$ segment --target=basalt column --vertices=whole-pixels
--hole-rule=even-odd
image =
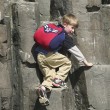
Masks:
[[[13,26],[14,28],[13,33],[14,31],[13,41],[15,45],[15,51],[14,49],[16,56],[17,54],[17,62],[19,70],[18,73],[20,78],[19,83],[20,88],[20,93],[19,93],[21,97],[22,108],[21,109],[27,110],[31,110],[31,107],[33,103],[33,105],[36,104],[32,102],[32,104],[31,105],[30,92],[31,91],[35,91],[35,87],[39,85],[40,83],[37,72],[36,71],[37,66],[36,63],[36,56],[34,56],[33,52],[34,46],[34,42],[33,37],[34,33],[37,28],[39,24],[39,18],[38,3],[36,2],[23,2],[19,3],[17,2],[12,4]],[[33,95],[35,95],[33,99],[34,100],[36,101],[37,99],[36,93]]]
[[[86,97],[88,101],[88,105],[86,105],[88,109],[97,110],[105,110],[110,108],[109,103],[109,86],[110,76],[109,78],[110,69],[109,71],[110,66],[109,53],[110,55],[109,44],[110,44],[109,31],[110,24],[109,23],[110,17],[109,13],[110,9],[109,5],[103,5],[101,1],[99,0],[95,1],[95,0],[90,1],[92,0],[83,1],[81,0],[77,1],[73,0],[73,11],[75,15],[79,18],[79,27],[77,31],[77,38],[79,46],[88,61],[92,62],[94,65],[91,69],[83,71],[85,72],[85,79],[86,85],[85,83],[86,89]],[[81,95],[80,99],[83,99],[83,89],[81,89],[83,83],[83,81],[81,85],[79,85]],[[79,7],[81,8],[76,8]]]

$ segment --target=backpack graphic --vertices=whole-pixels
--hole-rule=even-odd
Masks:
[[[43,26],[42,26],[36,30],[36,32],[34,34],[34,38],[35,42],[42,46],[43,48],[48,49],[49,49],[49,45],[52,40],[53,39],[59,34],[61,33],[63,29],[62,28],[55,25],[55,24],[49,23],[51,24],[47,24]]]

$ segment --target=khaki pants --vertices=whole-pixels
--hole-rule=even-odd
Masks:
[[[58,78],[64,81],[66,78],[70,69],[71,69],[71,61],[65,56],[57,52],[55,53],[51,53],[45,54],[47,55],[41,54],[39,53],[37,57],[38,62],[39,66],[40,69],[44,77],[44,81],[42,82],[42,86],[43,85],[48,88],[51,89],[52,87],[52,79],[57,78]],[[58,71],[56,71],[56,68],[58,68]]]

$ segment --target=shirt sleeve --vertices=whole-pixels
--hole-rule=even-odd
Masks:
[[[76,59],[80,62],[84,61],[85,59],[84,55],[82,53],[78,48],[77,46],[74,46],[69,49],[68,50],[71,54],[75,56]]]
[[[76,41],[76,37],[74,35],[73,38],[68,35],[65,36],[64,44],[63,45],[65,50],[72,54],[79,62],[81,62],[87,59],[85,59],[84,55],[82,54],[82,52],[79,50],[79,48],[76,46],[76,43],[77,41]],[[75,38],[73,39],[73,38]]]

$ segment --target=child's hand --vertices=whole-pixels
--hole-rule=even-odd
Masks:
[[[94,64],[87,62],[89,63],[84,64],[87,66],[92,67],[93,65]]]
[[[85,60],[82,62],[86,65],[84,66],[92,67],[93,65],[93,63],[90,63]]]

